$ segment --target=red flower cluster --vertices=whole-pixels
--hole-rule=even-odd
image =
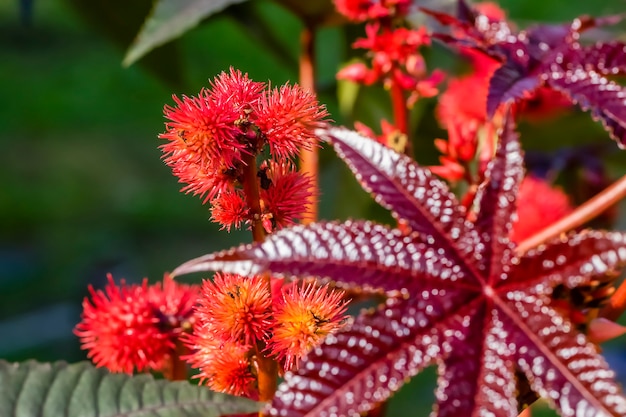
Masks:
[[[338,11],[349,19],[356,22],[363,22],[369,20],[377,20],[392,17],[398,15],[406,15],[412,2],[409,0],[382,0],[378,1],[374,0],[334,0],[335,6]]]
[[[514,224],[510,235],[511,240],[518,243],[540,231],[570,213],[573,209],[567,195],[560,189],[552,187],[545,181],[532,176],[526,176],[521,184],[517,200],[517,220]]]
[[[175,107],[165,106],[164,112],[167,119],[166,130],[160,137],[168,142],[161,146],[166,164],[172,168],[173,172],[185,186],[182,190],[205,196],[205,202],[209,199],[213,207],[212,218],[229,230],[262,217],[273,219],[264,222],[269,233],[274,227],[290,224],[305,211],[306,196],[310,193],[310,178],[296,172],[289,160],[301,149],[315,146],[316,138],[313,132],[315,128],[323,126],[327,113],[323,106],[319,105],[314,95],[298,86],[285,85],[280,88],[268,89],[265,84],[250,80],[247,75],[231,68],[229,73],[222,73],[213,80],[209,89],[203,89],[197,97],[174,97]],[[243,184],[256,176],[256,184],[248,185],[262,190],[261,205],[266,208],[266,213],[251,212]],[[246,170],[255,169],[256,156],[262,154],[265,148],[269,148],[270,161],[265,163],[266,168],[247,176]],[[262,200],[269,195],[281,195],[289,211],[276,210],[276,203]],[[285,184],[297,185],[294,190],[285,190]],[[273,175],[275,182],[267,177]]]
[[[255,380],[258,354],[268,355],[277,359],[285,371],[297,365],[299,359],[345,322],[346,303],[341,292],[322,287],[294,282],[284,285],[282,279],[273,279],[269,287],[264,276],[255,276],[246,278],[233,274],[215,274],[213,281],[207,280],[203,284],[197,312],[198,323],[194,329],[194,333],[186,336],[184,341],[193,353],[186,357],[190,364],[200,370],[198,377],[216,391],[257,398]]]
[[[436,112],[439,122],[448,132],[448,140],[439,139],[435,140],[435,146],[443,155],[440,159],[442,165],[431,167],[433,172],[451,181],[458,181],[466,175],[465,168],[466,164],[474,159],[480,145],[482,150],[479,158],[482,169],[492,156],[495,129],[488,123],[486,111],[489,81],[494,71],[499,67],[500,63],[484,55],[472,54],[471,59],[474,70],[472,74],[452,79],[448,83],[448,88],[440,97]]]
[[[107,367],[112,372],[132,373],[135,369],[139,372],[151,370],[160,371],[167,369],[178,339],[185,332],[192,329],[194,322],[193,308],[197,298],[197,288],[177,283],[166,275],[162,283],[149,286],[146,278],[141,285],[127,285],[123,279],[118,287],[109,273],[108,283],[104,291],[89,287],[91,298],[86,297],[83,302],[82,321],[75,327],[75,333],[80,339],[82,349],[88,350],[88,355],[98,367]]]
[[[360,48],[368,50],[372,58],[371,68],[359,62],[348,65],[338,72],[337,79],[344,79],[367,85],[382,82],[388,89],[394,82],[403,90],[411,92],[408,102],[410,107],[421,97],[431,97],[437,94],[437,84],[443,80],[443,72],[436,70],[430,76],[426,76],[426,67],[423,56],[419,52],[419,47],[430,45],[431,39],[423,27],[416,30],[408,29],[403,27],[392,29],[381,28],[380,23],[376,22],[366,25],[366,38],[359,39],[353,44],[353,48]]]
[[[430,45],[431,40],[424,27],[415,30],[391,24],[391,18],[404,18],[412,2],[403,0],[366,1],[336,0],[335,4],[338,11],[353,21],[370,21],[366,26],[366,38],[359,39],[353,44],[354,48],[366,49],[371,57],[371,68],[361,62],[350,64],[338,72],[337,78],[367,85],[382,82],[388,89],[394,85],[402,90],[411,92],[407,104],[410,108],[420,97],[431,97],[437,94],[437,84],[443,80],[443,72],[437,70],[427,77],[425,62],[419,51],[420,47]]]

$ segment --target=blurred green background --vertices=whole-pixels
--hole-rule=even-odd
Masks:
[[[147,276],[154,281],[186,259],[249,240],[247,233],[218,232],[201,200],[178,192],[180,186],[160,158],[158,134],[164,130],[163,105],[172,103],[171,94],[196,94],[213,76],[233,65],[259,81],[270,81],[274,85],[297,80],[298,37],[301,26],[296,17],[274,2],[255,0],[228,9],[128,69],[121,66],[124,53],[147,12],[151,2],[57,0],[39,1],[1,0],[0,5],[0,253],[0,357],[15,361],[33,358],[43,361],[85,359],[71,330],[80,318],[80,306],[88,285],[102,286],[107,272],[133,282]],[[378,88],[360,92],[353,114],[340,114],[334,73],[354,54],[348,44],[363,32],[361,26],[324,28],[320,33],[317,47],[319,96],[336,122],[349,124],[356,118],[378,129],[380,117],[390,118],[386,94]],[[608,147],[606,166],[611,178],[626,173],[624,158],[607,134],[585,114],[573,112],[556,121],[521,126],[526,149],[551,150],[570,144],[600,143]],[[386,222],[390,217],[365,194],[329,150],[322,151],[322,183],[321,214],[322,218],[373,217]],[[598,15],[625,11],[623,0],[597,0],[593,2],[508,1],[500,2],[520,26],[539,21],[563,21],[584,13]],[[434,385],[435,374],[431,369],[403,390],[391,404],[390,414],[426,415],[434,399],[431,389],[419,389],[423,384]],[[420,102],[413,115],[418,161],[428,164],[437,162],[431,139],[442,135],[432,115],[434,100]],[[441,66],[453,72],[461,67],[450,52],[437,45],[427,53],[430,67]],[[606,353],[624,381],[626,374],[623,351],[624,340],[613,343]],[[622,23],[610,33],[596,30],[592,37],[618,36],[626,30]],[[626,228],[623,209],[616,218],[617,228]],[[416,405],[414,390],[425,395]],[[449,4],[431,0],[430,5]]]

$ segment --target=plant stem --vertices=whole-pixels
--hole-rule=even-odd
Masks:
[[[172,353],[168,369],[164,373],[164,377],[169,380],[174,381],[178,381],[187,380],[188,376],[187,365],[185,361],[181,360],[181,356],[187,353],[187,349],[181,342],[177,340],[175,348]]]
[[[300,36],[300,43],[301,49],[299,63],[299,84],[304,89],[315,93],[315,36],[316,28],[314,24],[306,22]],[[300,149],[300,170],[311,177],[311,193],[306,204],[307,210],[302,219],[302,224],[308,224],[317,220],[318,216],[317,197],[319,194],[319,152],[317,146],[313,146],[309,149]]]
[[[251,230],[254,242],[261,242],[266,238],[266,233],[261,219],[262,211],[257,171],[256,156],[252,154],[244,156],[244,164],[243,187],[247,206],[250,212],[251,222]],[[276,361],[264,354],[264,346],[257,346],[256,349],[257,378],[260,401],[272,401],[277,388],[278,368]],[[264,278],[268,289],[271,293],[271,278],[269,274],[265,274]]]
[[[403,134],[408,136],[408,111],[407,111],[405,94],[403,89],[396,80],[392,80],[390,92],[394,119],[394,126]],[[413,153],[411,140],[407,140],[405,150],[405,154],[413,158]]]
[[[305,24],[300,35],[300,39],[301,53],[299,59],[299,80],[300,86],[313,92],[315,91],[315,33],[316,29],[313,24]]]
[[[273,358],[267,356],[263,353],[264,349],[264,345],[258,345],[256,348],[257,366],[258,378],[259,401],[265,402],[273,400],[277,388],[278,364]]]
[[[261,208],[260,195],[257,176],[257,169],[256,158],[255,154],[245,155],[243,161],[244,165],[243,186],[247,206],[250,213],[251,225],[251,229],[253,237],[253,241],[257,242],[261,242],[265,239],[266,233],[263,227],[261,216],[262,212]]]
[[[520,243],[517,248],[518,253],[523,253],[531,249],[536,247],[550,239],[557,237],[563,233],[582,225],[600,214],[626,196],[626,175],[614,183],[598,194],[580,206],[567,216]]]

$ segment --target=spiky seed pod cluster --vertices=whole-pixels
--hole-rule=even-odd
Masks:
[[[258,275],[246,278],[236,274],[218,273],[213,280],[204,280],[197,312],[198,323],[193,333],[185,337],[184,342],[192,353],[186,358],[192,367],[199,369],[198,377],[214,390],[254,398],[258,395],[255,384],[259,354],[277,359],[283,371],[296,367],[300,359],[314,347],[320,344],[327,335],[338,330],[346,321],[345,311],[347,306],[341,291],[335,291],[309,283],[293,282],[287,284],[281,279],[272,279],[269,290],[265,277]]]
[[[271,90],[266,84],[252,81],[246,74],[232,68],[228,73],[223,72],[195,97],[173,97],[175,106],[165,106],[166,132],[159,136],[167,142],[161,146],[165,162],[185,186],[181,190],[205,197],[203,201],[211,203],[211,219],[228,230],[250,224],[254,221],[262,222],[267,233],[290,224],[301,217],[306,210],[307,197],[312,193],[310,177],[297,172],[291,160],[299,150],[316,146],[315,129],[324,125],[328,114],[325,108],[317,102],[314,94],[296,85],[285,85]],[[247,186],[260,191],[259,203],[254,196],[246,195],[246,182],[256,182]],[[255,199],[255,207],[251,207],[250,197]],[[255,169],[251,176],[246,170]],[[258,159],[263,161],[256,167]]]
[[[90,297],[84,297],[82,319],[75,329],[75,334],[79,337],[82,349],[88,350],[88,356],[98,367],[105,367],[114,372],[122,372],[130,374],[134,371],[166,371],[181,335],[194,328],[194,308],[197,298],[198,286],[179,284],[166,275],[162,281],[151,286],[145,278],[141,284],[128,284],[122,279],[118,286],[109,273],[107,284],[103,291],[89,287]]]

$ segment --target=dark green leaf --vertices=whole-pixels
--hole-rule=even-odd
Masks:
[[[246,0],[159,0],[155,5],[150,15],[146,21],[137,37],[127,52],[123,62],[124,66],[129,66],[154,48],[176,38],[197,25],[202,20],[222,10],[232,4],[240,3]]]
[[[215,417],[227,414],[258,412],[261,404],[246,399],[213,392],[205,387],[192,385],[181,381],[156,380],[148,374],[133,376],[122,374],[112,374],[103,368],[97,369],[87,362],[68,364],[64,362],[42,363],[31,361],[20,363],[0,362],[0,415],[4,417],[34,417],[39,416],[54,417],[58,416],[71,417],[168,417]]]

